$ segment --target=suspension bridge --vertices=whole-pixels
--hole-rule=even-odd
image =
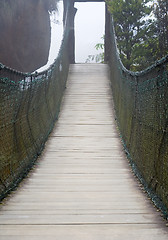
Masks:
[[[167,222],[160,214],[167,218],[168,194],[168,171],[167,160],[168,156],[167,135],[167,99],[168,73],[167,68],[168,56],[161,60],[154,65],[140,73],[133,73],[124,68],[117,53],[114,33],[110,15],[106,11],[106,22],[105,57],[108,64],[73,64],[74,51],[73,46],[69,44],[73,39],[74,34],[72,17],[75,12],[72,1],[67,1],[65,15],[65,30],[63,42],[57,59],[49,69],[41,73],[27,74],[15,71],[1,64],[0,69],[1,101],[1,112],[0,121],[1,131],[0,140],[1,144],[0,181],[1,205],[0,212],[0,239],[5,240],[36,239],[92,240],[105,239],[110,240],[137,239],[166,240],[168,236]],[[154,207],[152,201],[156,204],[158,208]]]

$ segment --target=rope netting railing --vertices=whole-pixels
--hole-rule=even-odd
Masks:
[[[53,64],[49,69],[40,73],[28,74],[15,71],[1,64],[0,67],[0,198],[2,199],[8,191],[16,185],[31,167],[41,152],[58,116],[61,100],[65,86],[69,68],[69,28],[65,26],[65,29],[62,44],[58,56]]]
[[[162,209],[166,213],[168,206],[168,56],[157,62],[146,70],[139,72],[132,72],[127,70],[123,65],[120,59],[117,48],[114,27],[111,18],[111,27],[108,34],[109,36],[108,51],[111,80],[116,115],[121,135],[126,151],[131,162],[137,173],[141,179],[141,181],[145,183],[146,188],[150,193],[154,202],[157,198],[159,206],[159,198],[163,204]]]

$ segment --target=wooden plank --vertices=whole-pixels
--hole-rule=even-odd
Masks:
[[[158,221],[154,214],[125,214],[119,213],[121,214],[114,214],[116,213],[106,215],[104,214],[98,215],[100,214],[95,214],[93,215],[89,213],[90,214],[83,214],[85,215],[79,214],[72,214],[74,215],[68,214],[61,215],[57,214],[53,214],[37,215],[38,214],[31,215],[27,214],[10,215],[6,216],[6,215],[1,216],[0,220],[0,224],[7,225],[33,225],[37,224],[42,225],[71,225],[92,224],[130,224],[134,221],[134,224],[154,224],[158,223]]]
[[[144,193],[140,185],[133,176],[129,165],[122,148],[114,117],[110,86],[107,71],[107,65],[99,64],[78,64],[70,66],[69,77],[64,97],[58,122],[45,147],[44,152],[26,178],[20,185],[18,189],[14,192],[1,204],[0,211],[0,239],[3,240],[53,240],[57,239],[70,240],[113,240],[144,240],[148,239],[155,240],[167,240],[168,236],[168,229],[165,222]]]
[[[114,239],[115,240],[150,240],[148,239],[155,240],[161,239],[163,240],[167,240],[167,234],[166,230],[164,230],[159,226],[155,224],[96,224],[86,225],[62,225],[56,226],[58,225],[18,225],[0,226],[0,232],[4,232],[1,236],[1,240],[42,240],[40,239],[51,240],[59,239],[68,240],[110,240]]]

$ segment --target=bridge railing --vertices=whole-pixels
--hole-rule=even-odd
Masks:
[[[127,70],[123,65],[120,59],[117,48],[114,27],[111,18],[111,27],[108,33],[109,38],[108,41],[108,54],[113,95],[116,114],[120,131],[127,154],[133,165],[136,169],[137,173],[141,179],[145,184],[147,189],[150,190],[151,195],[156,192],[160,199],[161,198],[164,204],[168,209],[168,55],[144,71],[138,72],[132,72]],[[154,194],[152,198],[156,198]]]
[[[65,23],[65,28],[63,40],[58,56],[52,66],[44,72],[29,74],[18,72],[5,66],[0,63],[0,198],[3,198],[9,190],[15,186],[23,177],[31,167],[41,152],[58,116],[61,101],[67,78],[69,67],[69,38],[70,26]],[[68,23],[68,10],[67,12],[67,21]]]

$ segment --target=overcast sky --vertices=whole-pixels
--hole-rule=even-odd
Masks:
[[[93,3],[89,2],[91,3],[75,3],[75,6],[78,10],[75,19],[75,26],[76,48],[76,59],[75,59],[77,63],[84,62],[85,62],[89,54],[90,55],[94,55],[98,53],[99,52],[95,49],[95,45],[100,42],[104,42],[100,38],[104,35],[105,23],[105,3],[99,3],[97,2]]]

